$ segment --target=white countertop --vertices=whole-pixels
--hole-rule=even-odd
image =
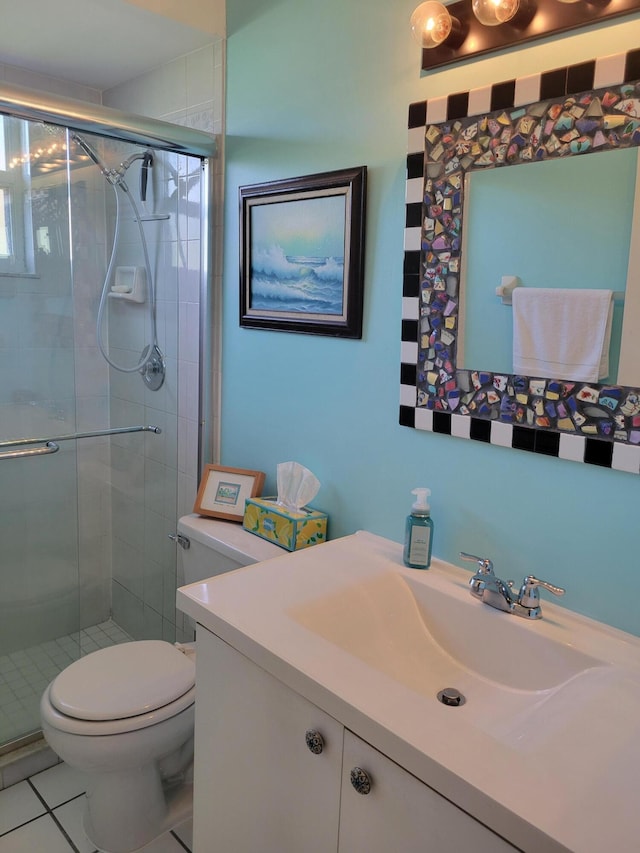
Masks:
[[[636,827],[636,802],[640,779],[640,740],[635,732],[640,716],[640,639],[543,601],[544,619],[530,622],[492,609],[468,596],[469,572],[435,559],[427,573],[404,568],[400,544],[362,532],[231,572],[177,590],[177,607],[291,688],[300,693],[427,784],[522,850],[541,853],[571,850],[577,853],[631,853],[640,850]],[[410,679],[377,665],[393,644],[394,638],[385,636],[384,626],[353,607],[353,630],[371,637],[371,654],[352,654],[305,625],[302,616],[314,601],[335,599],[372,579],[388,577],[391,571],[420,584],[471,600],[473,630],[481,634],[484,619],[510,619],[509,630],[530,631],[605,662],[606,666],[593,670],[589,682],[577,678],[555,691],[541,691],[538,702],[505,722],[498,700],[494,713],[479,712],[472,695],[461,708],[448,708],[414,686]],[[524,691],[510,690],[508,694],[516,703]],[[483,636],[472,639],[481,648]]]

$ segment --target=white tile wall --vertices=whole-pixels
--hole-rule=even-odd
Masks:
[[[153,171],[154,210],[171,213],[171,222],[158,225],[151,238],[158,263],[158,331],[168,370],[167,382],[160,392],[144,392],[145,420],[163,427],[162,438],[146,436],[144,452],[143,520],[145,543],[141,578],[124,568],[125,551],[136,547],[130,541],[118,547],[113,568],[118,587],[114,592],[114,608],[125,608],[128,630],[132,630],[131,619],[142,619],[146,629],[166,634],[174,618],[181,622],[174,609],[175,579],[173,572],[174,548],[166,543],[166,534],[174,528],[176,517],[191,511],[197,488],[199,414],[199,366],[200,290],[202,255],[200,219],[192,213],[199,207],[201,193],[199,161],[161,153]],[[103,93],[103,102],[109,106],[218,133],[222,130],[223,80],[223,42],[218,42],[175,60]],[[135,477],[136,463],[131,459],[116,465],[119,500],[114,505],[114,513],[122,514],[122,495],[140,494],[140,477]],[[140,400],[137,383],[112,375],[112,419],[119,402]],[[122,326],[112,340],[126,346],[131,334]],[[114,547],[119,538],[118,522],[114,530]]]

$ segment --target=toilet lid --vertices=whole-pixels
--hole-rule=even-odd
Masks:
[[[115,720],[145,714],[176,700],[193,687],[195,680],[195,667],[193,661],[171,644],[164,641],[153,640],[125,643],[98,650],[74,662],[55,678],[50,688],[50,699],[53,706],[65,715],[84,720]]]

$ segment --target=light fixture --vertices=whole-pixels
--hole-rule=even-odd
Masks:
[[[411,29],[414,37],[422,47],[422,70],[426,71],[476,56],[516,46],[558,33],[563,33],[596,23],[640,11],[640,0],[454,0],[444,4],[435,0],[426,0],[415,9],[411,18]]]
[[[520,6],[520,0],[472,0],[472,9],[473,13],[479,22],[486,26],[496,26],[511,21],[518,13]]]
[[[453,31],[459,29],[459,22],[454,20],[444,5],[436,0],[428,0],[419,5],[412,14],[410,21],[412,33],[417,42],[424,48],[429,49],[435,48],[447,41]]]

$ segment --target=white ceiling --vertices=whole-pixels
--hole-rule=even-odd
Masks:
[[[153,0],[37,0],[0,0],[0,62],[25,68],[66,80],[105,90],[191,51],[210,43],[224,20],[224,0],[207,1],[207,16],[202,15],[202,3],[197,0],[182,0],[182,13],[177,3]],[[171,18],[147,10],[144,6],[163,7],[164,14],[173,14]],[[198,27],[189,24],[197,20]]]

